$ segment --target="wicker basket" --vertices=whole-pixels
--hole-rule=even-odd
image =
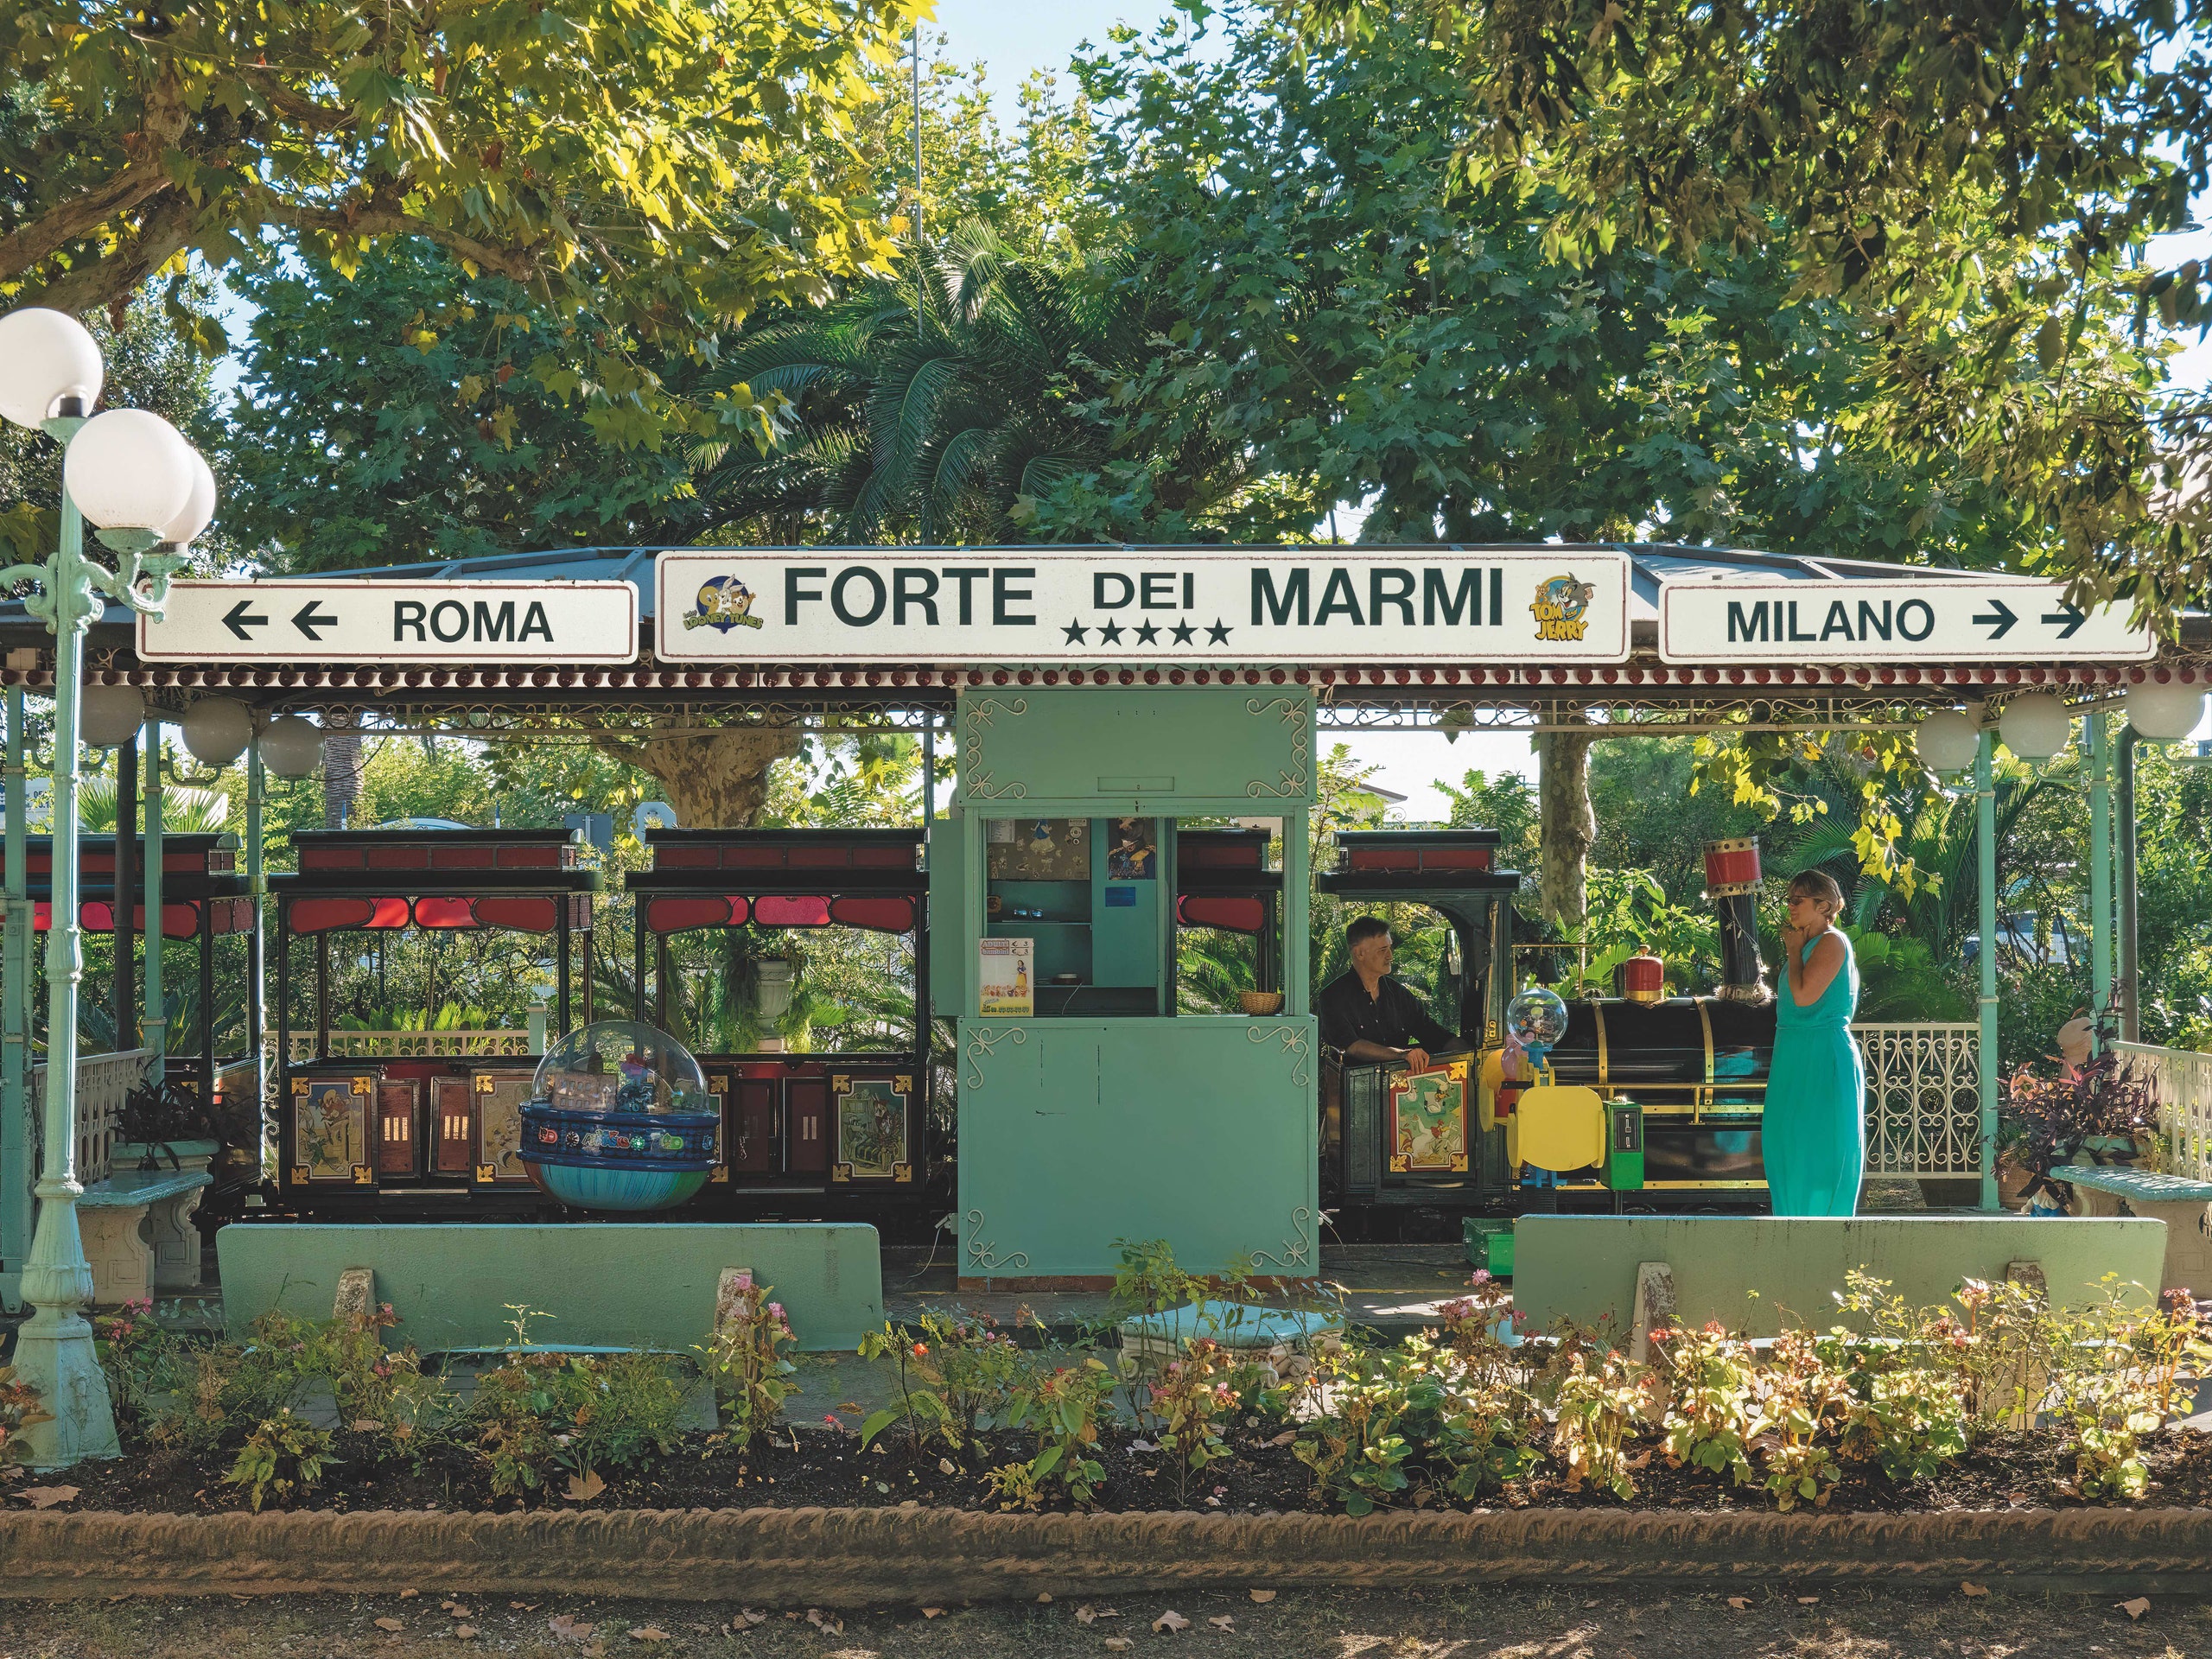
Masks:
[[[1239,1004],[1243,1014],[1253,1016],[1266,1016],[1280,1014],[1284,1004],[1284,995],[1279,991],[1265,992],[1247,990],[1239,993]]]

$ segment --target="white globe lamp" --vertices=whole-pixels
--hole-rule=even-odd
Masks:
[[[216,482],[207,461],[195,450],[190,450],[194,480],[185,507],[159,529],[163,542],[180,547],[188,543],[207,528],[214,515],[218,497]]]
[[[62,413],[89,414],[104,385],[104,367],[99,350],[87,330],[74,316],[43,308],[25,308],[0,315],[0,416],[16,424],[36,429],[44,420]]]
[[[279,777],[295,779],[312,775],[322,764],[322,734],[320,728],[301,715],[284,715],[270,722],[261,736],[259,753],[263,766]]]
[[[2205,689],[2202,685],[2146,682],[2130,687],[2124,701],[2127,719],[2139,737],[2150,741],[2166,742],[2182,741],[2190,736],[2204,716]]]
[[[1960,709],[1940,709],[1930,712],[1921,721],[1916,734],[1916,749],[1923,762],[1934,771],[1941,772],[1959,771],[1974,764],[1980,749],[1980,722]]]
[[[178,431],[162,416],[143,410],[115,409],[99,414],[86,423],[68,445],[64,463],[64,486],[86,522],[106,530],[136,529],[159,531],[186,512],[195,482],[193,449]]]
[[[2047,760],[2063,750],[2070,738],[2073,715],[2061,699],[2048,693],[2033,693],[2013,699],[2006,707],[1999,721],[1999,734],[2006,747],[2018,758],[2030,761]]]
[[[105,749],[119,747],[141,729],[146,720],[146,709],[141,692],[130,686],[98,684],[85,686],[81,695],[79,725],[79,739],[88,747]]]
[[[229,698],[205,697],[197,700],[186,709],[180,724],[185,746],[195,759],[206,765],[222,766],[238,758],[245,749],[251,735],[251,715],[245,704]]]

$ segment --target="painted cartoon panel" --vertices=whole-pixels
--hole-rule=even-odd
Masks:
[[[373,1076],[296,1077],[292,1079],[293,1110],[291,1156],[292,1179],[296,1184],[372,1185],[371,1120],[378,1081]]]
[[[832,1173],[835,1181],[868,1180],[909,1181],[912,1177],[908,1146],[908,1104],[914,1080],[908,1075],[860,1078],[840,1073],[832,1079],[837,1109],[836,1159]]]
[[[1426,1071],[1402,1072],[1391,1077],[1389,1086],[1389,1170],[1395,1174],[1416,1172],[1465,1173],[1468,1169],[1467,1089],[1471,1061],[1464,1057],[1439,1064]]]

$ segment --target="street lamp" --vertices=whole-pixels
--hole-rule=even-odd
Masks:
[[[83,635],[110,599],[137,613],[160,615],[171,575],[185,563],[180,548],[213,517],[213,485],[202,461],[169,423],[148,411],[124,408],[91,414],[105,378],[99,347],[73,316],[31,307],[0,316],[0,416],[45,433],[65,447],[59,545],[48,562],[0,569],[0,588],[36,583],[25,607],[55,635],[51,906],[45,1132],[35,1226],[20,1287],[35,1313],[18,1332],[13,1361],[19,1378],[38,1389],[52,1420],[25,1431],[31,1465],[48,1470],[119,1452],[107,1389],[83,1311],[94,1294],[75,1207],[82,1191],[74,1169],[78,994],[84,967],[78,912],[78,794]],[[118,563],[114,571],[85,556],[84,524],[90,522]]]

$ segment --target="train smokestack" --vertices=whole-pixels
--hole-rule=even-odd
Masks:
[[[1757,902],[1762,880],[1760,849],[1757,837],[1722,839],[1704,844],[1703,851],[1707,893],[1714,905],[1718,927],[1722,982],[1718,994],[1723,1000],[1753,1004],[1766,1004],[1774,995],[1766,982],[1758,938]]]

